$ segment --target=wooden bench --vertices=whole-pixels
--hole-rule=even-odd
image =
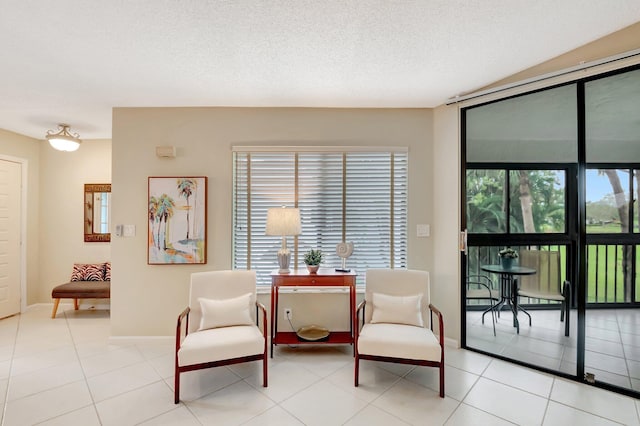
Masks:
[[[74,309],[79,310],[79,299],[89,299],[110,298],[110,281],[73,281],[53,287],[52,294],[54,301],[52,314],[52,318],[55,318],[59,303],[61,298],[74,299]]]

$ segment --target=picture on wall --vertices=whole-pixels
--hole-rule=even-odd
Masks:
[[[207,177],[148,177],[148,264],[206,264],[206,211]]]

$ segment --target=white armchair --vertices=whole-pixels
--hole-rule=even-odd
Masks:
[[[258,360],[263,361],[263,386],[267,388],[267,327],[265,307],[256,301],[256,275],[254,271],[233,270],[192,273],[191,278],[189,305],[178,317],[176,335],[174,403],[179,403],[180,383],[180,374],[189,371]],[[262,317],[262,330],[256,325]]]
[[[415,270],[369,269],[366,273],[366,287],[365,298],[357,308],[355,334],[355,386],[359,386],[359,360],[369,360],[438,367],[440,378],[440,397],[444,397],[444,332],[442,314],[430,303],[429,272]],[[433,333],[433,313],[437,314],[439,338]],[[360,330],[360,320],[363,324]]]

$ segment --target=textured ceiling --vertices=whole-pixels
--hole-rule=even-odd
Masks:
[[[640,0],[602,0],[389,0],[367,1],[243,0],[229,1],[207,0],[107,0],[4,0],[0,1],[0,128],[38,138],[65,121],[85,139],[111,137],[111,108],[116,107],[208,106],[309,107],[435,107],[453,96],[471,91],[640,21]]]

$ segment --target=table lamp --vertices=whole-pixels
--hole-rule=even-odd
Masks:
[[[287,247],[286,236],[295,236],[301,234],[301,226],[300,213],[298,208],[287,208],[283,206],[278,208],[270,208],[267,212],[266,235],[273,236],[282,236],[282,246],[277,255],[280,274],[285,274],[290,272],[289,267],[291,255]]]

